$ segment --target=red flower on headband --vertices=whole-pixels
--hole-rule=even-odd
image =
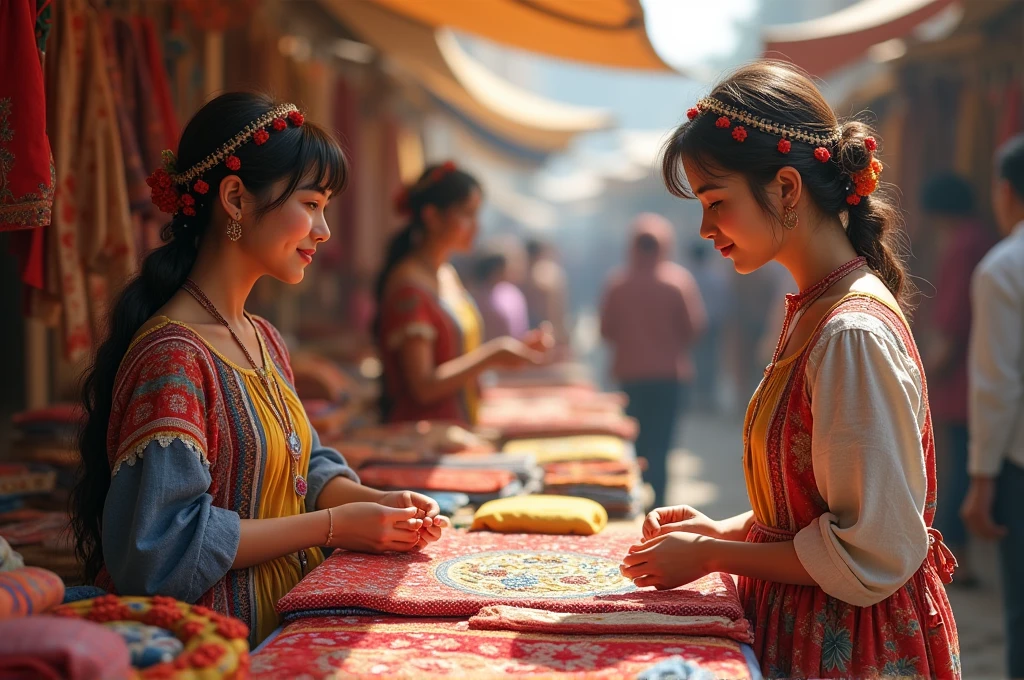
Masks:
[[[786,139],[781,139],[777,145],[777,149],[780,153],[784,154],[788,154],[791,150],[791,142]]]
[[[184,214],[187,216],[195,216],[196,212],[194,208],[190,206],[186,206],[182,208],[183,215]]]
[[[849,205],[854,206],[858,205],[861,201],[861,196],[856,193],[852,193],[846,197],[846,201]]]
[[[238,171],[241,166],[241,162],[239,158],[235,155],[231,155],[225,160],[225,164],[230,170],[234,171]]]
[[[729,128],[731,125],[730,119],[724,116],[720,116],[716,121],[716,127],[722,129]]]
[[[197,193],[201,195],[205,195],[209,190],[209,184],[200,179],[195,182],[193,186],[193,190]]]
[[[825,163],[829,161],[831,157],[831,153],[827,148],[818,146],[814,152],[814,157],[820,162]]]
[[[288,119],[291,123],[297,127],[303,125],[304,121],[304,115],[300,112],[296,110],[288,113]]]
[[[177,191],[170,176],[163,168],[154,171],[146,180],[146,184],[151,188],[151,200],[161,211],[172,215],[176,213],[180,206],[180,199]]]
[[[691,121],[698,117],[700,113],[699,109],[695,107],[692,107],[687,110],[687,118]]]
[[[872,159],[870,165],[871,170],[876,174],[881,174],[883,167],[882,163],[876,159]]]
[[[407,188],[403,187],[396,194],[393,199],[393,206],[396,213],[401,216],[409,216],[411,212],[409,201],[409,193]]]
[[[732,131],[732,138],[738,142],[743,142],[747,138],[748,134],[746,130],[743,126],[736,126]]]
[[[450,161],[446,161],[432,172],[430,178],[433,183],[441,180],[448,174],[455,171],[457,168],[454,162]]]
[[[864,142],[866,149],[870,152],[874,152],[877,148],[877,144],[876,140],[872,137],[866,137]]]
[[[275,118],[272,122],[272,126],[275,131],[281,131],[287,128],[287,122],[282,118]]]
[[[270,137],[269,133],[263,128],[256,130],[253,134],[253,140],[256,145],[261,145],[268,141]]]

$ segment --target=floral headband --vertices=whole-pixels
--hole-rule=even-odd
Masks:
[[[702,99],[686,112],[690,122],[705,113],[718,114],[715,127],[724,130],[731,129],[731,137],[740,144],[748,137],[747,127],[772,135],[778,135],[780,139],[776,147],[780,154],[789,155],[794,140],[814,147],[813,157],[821,163],[828,163],[832,156],[828,147],[840,142],[843,133],[838,127],[825,134],[794,126],[772,121],[727,104],[712,97]],[[846,200],[847,204],[855,206],[876,190],[883,167],[880,161],[873,157],[878,143],[873,137],[865,137],[864,144],[870,157],[868,166],[850,176]],[[734,120],[740,122],[734,125]]]
[[[237,172],[241,167],[241,160],[233,153],[250,140],[259,147],[270,139],[270,131],[279,132],[285,130],[289,124],[298,127],[304,124],[304,115],[292,104],[284,104],[276,107],[248,125],[222,146],[186,171],[180,172],[176,170],[176,158],[172,151],[166,150],[161,153],[163,166],[152,173],[145,182],[151,187],[151,200],[161,211],[173,215],[181,213],[187,216],[195,216],[197,203],[210,190],[210,185],[201,178],[203,174],[222,163],[232,172]]]
[[[394,208],[399,215],[408,216],[411,214],[410,198],[413,193],[421,191],[429,186],[438,182],[445,177],[458,169],[456,165],[453,161],[447,161],[440,165],[427,175],[411,186],[401,188],[394,198]]]

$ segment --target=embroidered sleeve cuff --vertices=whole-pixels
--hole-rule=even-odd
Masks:
[[[813,522],[797,533],[794,539],[794,546],[801,563],[818,585],[828,594],[851,605],[864,607],[873,605],[883,600],[891,594],[870,589],[857,578],[833,544],[832,523],[838,520],[832,513],[824,513],[819,517],[817,522]]]

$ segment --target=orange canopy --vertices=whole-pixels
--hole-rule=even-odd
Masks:
[[[671,70],[656,54],[648,39],[640,0],[357,0],[372,2],[424,24],[437,28],[449,28],[475,34],[499,43],[549,56],[602,66],[661,71]]]
[[[920,24],[934,17],[958,0],[860,0],[860,2],[826,16],[799,23],[767,27],[762,30],[765,56],[786,59],[815,75],[821,76],[858,60],[874,45],[893,39],[906,37]]]

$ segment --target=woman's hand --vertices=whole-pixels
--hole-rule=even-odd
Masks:
[[[537,328],[529,331],[523,338],[523,343],[533,350],[546,354],[552,350],[555,346],[555,342],[553,326],[550,322],[544,321]]]
[[[422,540],[421,531],[426,519],[416,517],[423,511],[412,505],[400,508],[390,507],[379,502],[353,502],[333,508],[334,538],[330,547],[336,547],[351,551],[377,554],[389,551],[407,552],[418,549]]]
[[[409,491],[386,492],[377,502],[387,507],[398,508],[414,507],[417,511],[415,519],[399,522],[396,528],[407,529],[413,529],[415,521],[420,521],[419,528],[419,540],[414,549],[419,550],[436,541],[441,537],[442,530],[451,526],[450,520],[446,517],[439,515],[439,508],[435,500],[425,495]]]
[[[529,366],[539,366],[548,363],[548,356],[546,351],[538,351],[520,340],[507,336],[493,340],[494,345],[490,363],[491,368],[513,369]]]
[[[712,571],[709,565],[711,561],[710,552],[714,543],[714,539],[692,533],[675,532],[660,536],[631,547],[629,552],[620,565],[620,572],[626,577],[632,580],[637,587],[654,587],[659,590],[666,590],[681,586],[703,577]]]
[[[657,508],[648,514],[643,525],[643,539],[645,543],[658,537],[674,532],[683,532],[702,535],[711,538],[721,539],[727,538],[720,523],[709,518],[704,514],[689,506],[681,505],[676,506]]]

